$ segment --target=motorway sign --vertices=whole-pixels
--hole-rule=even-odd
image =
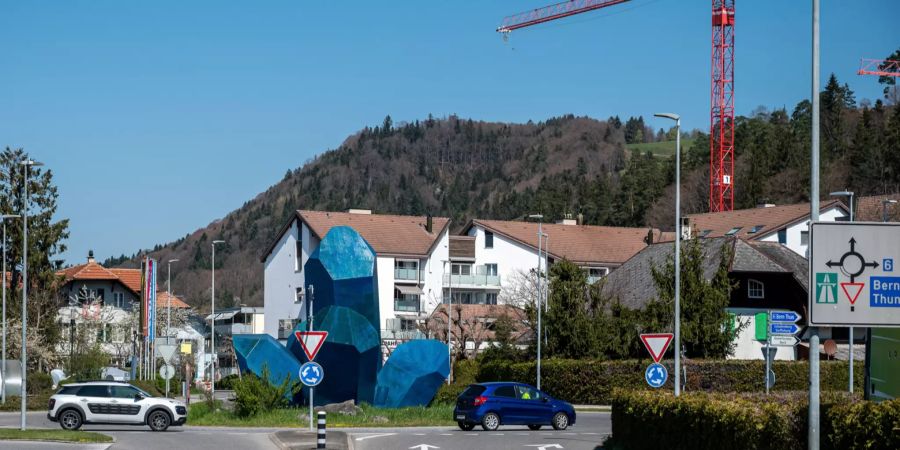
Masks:
[[[667,380],[668,375],[667,370],[664,366],[658,363],[651,363],[645,371],[645,379],[650,387],[659,388],[663,386]]]
[[[797,345],[800,341],[795,336],[787,335],[773,335],[768,338],[769,345],[778,347],[779,346],[785,346],[789,347]]]
[[[799,321],[801,317],[799,314],[793,311],[771,311],[768,319],[772,322],[784,322],[795,323]]]
[[[327,331],[296,331],[295,335],[301,345],[301,346],[309,361],[313,361],[321,348],[327,337],[328,333]]]
[[[848,326],[885,327],[900,326],[900,276],[894,272],[894,260],[900,256],[900,223],[850,222],[816,222],[811,225],[810,240],[810,268],[809,325],[814,326]]]
[[[299,371],[299,376],[302,383],[306,386],[313,387],[321,383],[324,378],[324,370],[320,364],[310,361],[302,365]]]
[[[655,363],[659,363],[666,351],[674,336],[672,333],[655,333],[651,334],[641,334],[640,337]]]
[[[800,327],[798,325],[791,323],[769,323],[769,335],[792,335],[796,334],[800,331]]]

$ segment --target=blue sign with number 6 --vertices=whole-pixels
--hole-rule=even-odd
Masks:
[[[882,267],[883,271],[888,272],[892,272],[893,270],[893,259],[891,258],[884,258],[883,261]]]

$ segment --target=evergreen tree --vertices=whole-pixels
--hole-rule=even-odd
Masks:
[[[547,343],[546,350],[548,355],[564,358],[588,358],[600,356],[601,352],[596,340],[594,322],[588,315],[587,280],[585,272],[572,262],[564,260],[553,264],[550,268],[549,307],[544,328]]]

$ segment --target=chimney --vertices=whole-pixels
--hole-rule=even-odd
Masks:
[[[565,225],[575,225],[577,224],[576,220],[572,218],[572,214],[568,213],[566,213],[563,219],[559,220],[555,223]]]
[[[757,204],[757,208],[771,208],[776,206],[776,204],[768,203]]]
[[[428,214],[426,218],[426,224],[425,228],[428,233],[432,233],[433,231],[433,218],[431,214]]]
[[[356,209],[350,208],[352,209],[348,209],[348,213],[353,214],[367,215],[371,215],[372,211],[369,209]]]
[[[575,217],[577,217],[576,222],[577,220],[577,225],[584,225],[584,215],[581,213],[580,213]]]
[[[89,250],[88,256],[87,259],[88,264],[96,263],[95,262],[95,260],[93,250]]]

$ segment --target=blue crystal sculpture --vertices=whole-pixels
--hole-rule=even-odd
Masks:
[[[434,340],[412,340],[398,346],[393,352],[378,375],[374,405],[379,407],[396,408],[401,407],[427,405],[447,378],[450,372],[447,344]]]
[[[373,403],[376,380],[381,364],[380,336],[365,317],[346,307],[338,306],[331,306],[319,311],[314,318],[314,328],[318,331],[325,331],[329,333],[315,360],[325,369],[325,378],[315,391],[314,402],[318,405],[341,402],[352,399],[358,402]],[[289,350],[299,361],[304,362],[308,360],[296,338],[288,342]],[[308,322],[303,322],[296,327],[295,331],[308,329]],[[306,388],[303,395],[307,395]]]
[[[268,380],[272,385],[279,385],[284,382],[285,377],[290,378],[290,386],[296,385],[299,381],[299,371],[301,363],[280,343],[269,334],[234,334],[233,339],[233,345],[240,372],[244,373],[249,371],[261,377],[264,366],[268,368],[269,375]],[[301,399],[299,394],[291,398],[292,402],[299,403]]]

